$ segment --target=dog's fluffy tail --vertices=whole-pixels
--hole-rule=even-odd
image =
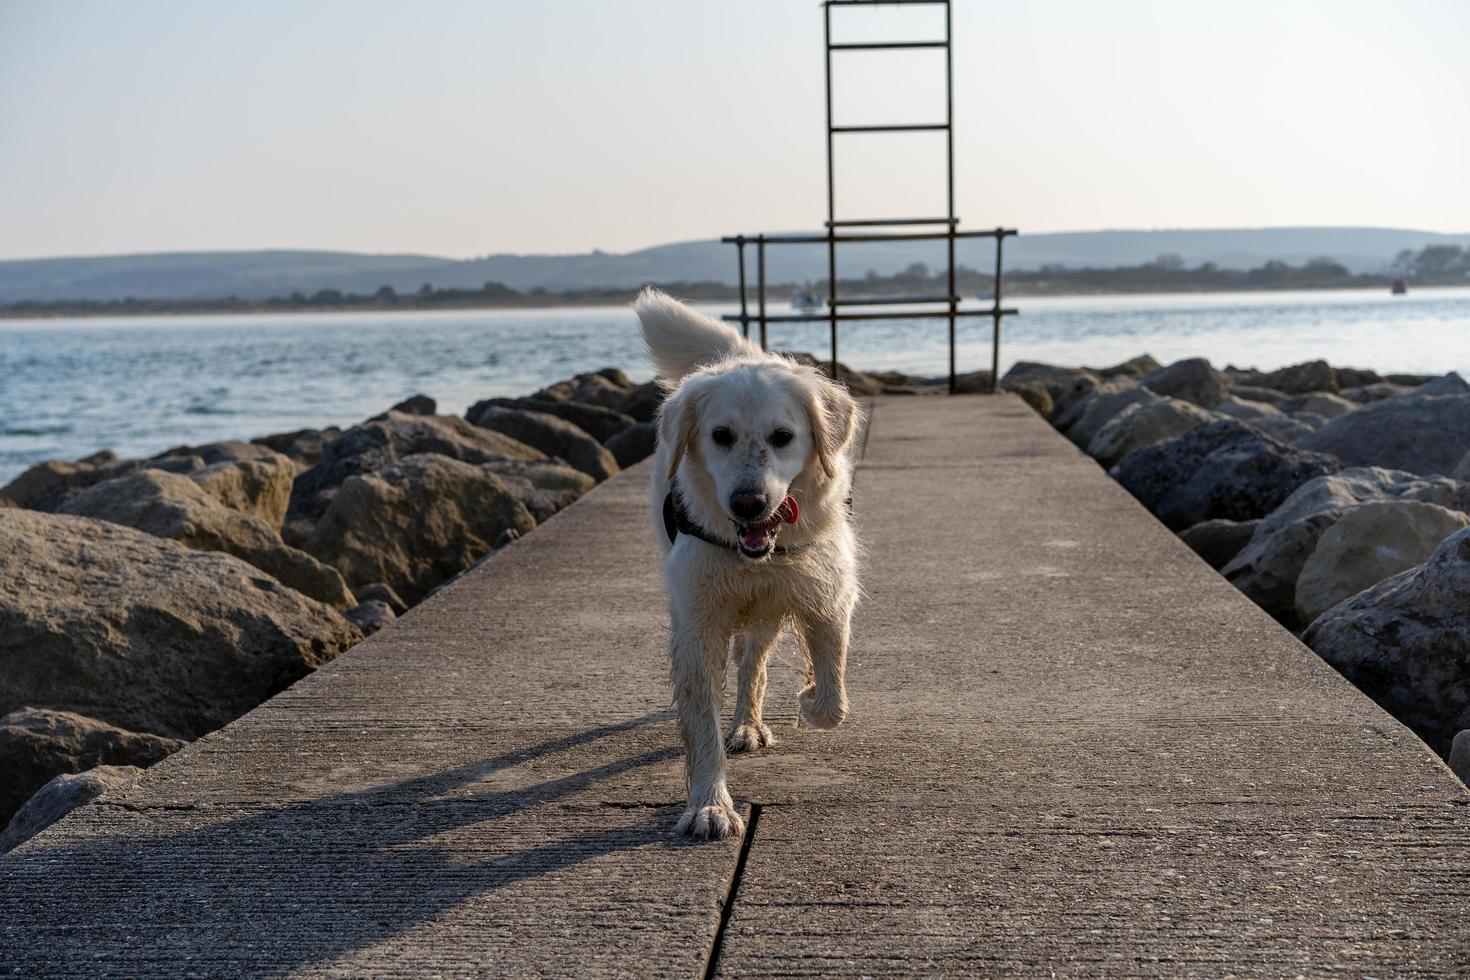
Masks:
[[[695,311],[654,287],[644,289],[633,305],[640,321],[645,345],[660,379],[674,384],[702,365],[739,354],[758,354],[760,350],[730,327]]]

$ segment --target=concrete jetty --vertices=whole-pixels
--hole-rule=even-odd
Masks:
[[[1018,399],[1005,397],[878,400],[857,482],[856,506],[868,550],[849,679],[852,714],[833,734],[793,728],[799,677],[776,659],[766,711],[779,745],[732,761],[732,791],[749,812],[745,839],[698,845],[671,836],[684,791],[666,678],[664,603],[646,505],[647,463],[612,480],[326,668],[149,771],[136,786],[82,809],[0,861],[0,973],[19,976],[460,975],[754,976],[942,974],[1096,976],[1426,976],[1470,973],[1470,795],[1420,742],[1217,575]]]

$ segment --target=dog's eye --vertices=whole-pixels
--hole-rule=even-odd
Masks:
[[[735,438],[732,432],[726,427],[718,427],[713,430],[711,437],[715,444],[722,447],[729,447],[734,445]]]
[[[789,444],[794,437],[792,432],[786,429],[777,429],[771,434],[770,439],[771,444],[777,448],[782,448]]]

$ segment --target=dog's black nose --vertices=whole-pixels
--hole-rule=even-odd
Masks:
[[[761,493],[752,493],[746,492],[733,494],[730,501],[731,512],[740,520],[752,520],[764,514],[768,505],[768,497]]]

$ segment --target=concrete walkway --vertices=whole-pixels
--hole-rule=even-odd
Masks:
[[[775,665],[767,711],[781,741],[772,751],[732,762],[732,790],[752,811],[747,839],[698,846],[671,838],[683,787],[663,663],[664,606],[645,509],[646,466],[617,478],[323,671],[150,771],[136,788],[75,814],[0,862],[0,971],[21,975],[711,975],[908,974],[1344,976],[1465,975],[1470,969],[1470,795],[1418,741],[1230,587],[1017,399],[894,399],[877,403],[856,506],[869,550],[849,681],[851,719],[831,735],[793,729],[796,673]]]

